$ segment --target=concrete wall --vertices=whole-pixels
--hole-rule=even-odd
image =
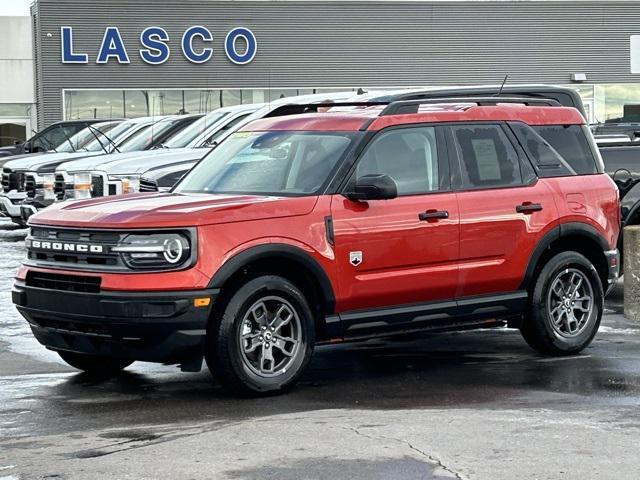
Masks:
[[[38,0],[34,8],[36,50],[38,57],[38,88],[40,125],[62,119],[62,90],[66,88],[123,88],[144,89],[177,88],[299,88],[499,83],[505,74],[510,74],[510,82],[569,83],[571,73],[586,73],[589,83],[628,83],[640,81],[640,76],[630,74],[630,35],[640,32],[640,3],[612,0],[590,1],[299,1],[135,0],[106,0],[88,3],[83,0]],[[180,53],[180,39],[185,27],[203,24],[214,33],[214,58],[206,64],[189,63]],[[258,52],[253,62],[243,66],[233,64],[225,57],[222,47],[225,35],[233,26],[247,26],[254,32],[258,41]],[[165,64],[154,66],[143,63],[138,54],[140,31],[151,25],[164,27],[169,34],[172,56]],[[105,26],[118,26],[132,63],[99,65],[95,61]],[[90,54],[87,65],[62,64],[60,58],[60,28],[64,25],[74,27],[74,49]]]
[[[27,16],[4,17],[0,16],[0,103],[27,103],[31,104],[35,102],[33,47],[33,38],[31,26],[31,18]]]

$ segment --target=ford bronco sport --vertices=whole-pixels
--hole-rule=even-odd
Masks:
[[[298,380],[309,363],[314,345],[416,331],[454,329],[512,321],[535,350],[550,355],[576,354],[590,344],[600,325],[605,292],[618,275],[616,244],[620,222],[618,191],[607,174],[581,113],[552,99],[515,98],[418,99],[381,104],[307,105],[307,113],[277,116],[249,123],[201,161],[168,193],[145,193],[60,203],[31,217],[26,260],[17,273],[12,298],[39,341],[77,369],[101,373],[117,372],[137,360],[177,364],[187,371],[199,371],[203,359],[222,384],[240,393],[254,395],[286,390]],[[563,154],[558,145],[569,139],[574,147]]]

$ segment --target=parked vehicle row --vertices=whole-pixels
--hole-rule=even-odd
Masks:
[[[285,391],[301,377],[317,344],[366,339],[382,335],[497,325],[506,320],[519,327],[528,345],[545,354],[564,355],[580,352],[594,339],[602,316],[604,295],[617,278],[620,207],[617,187],[608,175],[573,90],[538,86],[482,87],[364,94],[350,100],[261,106],[216,140],[217,145],[167,192],[140,193],[56,203],[31,217],[26,259],[17,274],[12,299],[39,341],[74,367],[90,372],[117,372],[137,360],[176,364],[186,371],[199,371],[204,358],[213,374],[228,388],[247,396]]]
[[[39,210],[59,201],[147,191],[168,190],[215,146],[247,122],[269,115],[273,111],[292,102],[335,101],[351,98],[353,92],[340,92],[331,94],[319,94],[279,100],[268,104],[252,104],[221,108],[203,116],[173,116],[162,118],[144,118],[121,122],[110,134],[96,127],[89,127],[75,135],[97,137],[88,147],[73,139],[48,152],[45,157],[23,156],[10,158],[3,167],[3,193],[0,197],[0,211],[18,224],[25,225],[29,217]]]
[[[251,121],[278,113],[296,112],[292,105],[312,102],[352,100],[378,102],[387,101],[393,97],[419,95],[423,88],[390,92],[359,92],[354,96],[353,92],[309,95],[283,99],[267,104],[242,105],[218,109],[186,127],[193,117],[146,118],[122,122],[109,135],[105,130],[106,122],[84,130],[77,135],[91,137],[91,145],[77,148],[78,141],[65,142],[56,149],[59,155],[52,156],[50,151],[46,159],[28,159],[17,157],[8,162],[3,170],[4,194],[0,196],[0,211],[18,224],[25,225],[28,218],[38,210],[58,201],[148,191],[167,191],[198,162],[227,137]],[[538,98],[548,95],[563,105],[572,106],[583,112],[579,96],[573,90],[552,88],[542,85],[506,86],[501,93],[506,95],[523,93]],[[429,88],[429,94],[434,98],[450,95],[475,95],[494,94],[498,86],[467,88]],[[153,140],[146,144],[145,135]]]

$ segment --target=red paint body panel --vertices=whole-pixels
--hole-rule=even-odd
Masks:
[[[55,204],[31,217],[29,222],[34,225],[105,228],[163,228],[197,226],[212,224],[250,221],[264,218],[270,219],[303,215],[311,213],[317,197],[301,197],[289,198],[281,197],[198,194],[138,193]]]
[[[458,209],[455,194],[450,192],[407,196],[385,201],[353,202],[339,195],[333,197],[331,211],[334,225],[338,274],[337,310],[342,311],[453,298],[457,283],[458,269],[457,265],[459,226]],[[418,214],[431,209],[448,211],[449,218],[445,220],[419,221]],[[362,251],[362,263],[355,267],[349,263],[349,253],[353,251]]]
[[[534,185],[487,190],[458,192],[457,196],[460,212],[460,272],[456,297],[462,297],[518,290],[532,252],[543,236],[557,224],[557,208],[552,193],[543,180],[539,180]],[[523,213],[516,212],[516,206],[527,202],[540,204],[544,207],[541,212]]]
[[[516,104],[500,104],[496,106],[478,106],[469,108],[465,110],[437,111],[400,115],[393,115],[378,117],[369,125],[368,130],[375,131],[392,126],[417,123],[456,122],[499,121],[519,121],[531,125],[552,125],[556,124],[569,125],[579,125],[584,124],[584,119],[577,109],[566,107],[526,107]]]
[[[477,121],[519,121],[532,125],[551,125],[555,124],[572,125],[584,125],[584,119],[577,109],[566,107],[542,107],[524,106],[520,104],[499,104],[495,106],[474,106],[464,109],[459,109],[459,105],[451,104],[448,111],[444,105],[414,114],[378,116],[383,107],[358,108],[348,112],[337,111],[320,114],[313,113],[269,118],[256,120],[243,127],[241,131],[358,131],[368,122],[372,122],[366,130],[375,131],[391,126],[416,123],[460,122]]]
[[[534,185],[490,190],[449,192],[407,196],[383,201],[353,202],[340,195],[297,197],[273,197],[242,195],[175,194],[135,194],[56,204],[31,217],[30,224],[93,229],[149,229],[197,227],[198,253],[196,265],[181,271],[158,273],[90,273],[53,269],[34,269],[81,275],[100,275],[103,290],[137,291],[194,290],[205,288],[215,273],[233,256],[253,246],[278,243],[294,246],[305,252],[317,262],[329,278],[335,297],[335,311],[339,312],[513,291],[520,287],[531,253],[545,233],[562,223],[579,222],[592,226],[614,249],[619,231],[619,204],[617,190],[608,176],[603,174],[540,179]],[[394,125],[431,122],[499,121],[516,120],[534,125],[553,124],[583,124],[583,119],[577,110],[563,107],[530,107],[502,104],[501,105],[378,117],[379,109],[363,109],[350,113],[311,114],[261,120],[248,125],[244,130],[307,130],[340,131],[357,130],[374,118],[368,129],[374,131]],[[421,222],[417,215],[428,210],[447,210],[449,218]],[[543,204],[543,211],[525,214],[516,212],[516,206],[526,202]],[[333,218],[335,247],[329,242],[325,225],[327,215]],[[350,252],[362,252],[362,263],[354,267],[349,260]],[[30,266],[18,270],[17,278],[24,279]]]

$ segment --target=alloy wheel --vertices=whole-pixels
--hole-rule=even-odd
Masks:
[[[278,296],[266,296],[256,301],[248,310],[243,319],[239,334],[240,350],[243,361],[248,369],[258,376],[271,377],[284,374],[295,358],[300,348],[302,341],[302,333],[300,318],[294,307],[288,301]]]
[[[574,337],[579,335],[585,330],[594,311],[594,296],[591,282],[583,272],[574,268],[569,268],[561,271],[552,280],[547,299],[547,309],[551,324],[555,332],[564,337]]]

